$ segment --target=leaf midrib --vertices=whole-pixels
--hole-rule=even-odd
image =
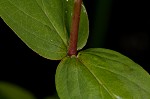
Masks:
[[[112,73],[120,76],[131,82],[140,88],[144,91],[150,94],[150,92],[149,92],[146,90],[142,88],[137,84],[133,81],[124,76],[113,71],[109,70],[105,68],[99,67],[100,68],[108,71]],[[103,58],[113,61],[117,62],[121,64],[125,64],[121,62],[116,60],[112,60],[105,57],[99,56],[91,53],[87,53],[101,58]],[[94,66],[97,67],[99,66]],[[86,65],[85,64],[85,66],[86,66]],[[128,65],[127,64],[127,66],[128,66]]]
[[[62,33],[59,33],[59,32],[55,26],[52,22],[50,18],[48,16],[46,12],[46,11],[43,10],[37,2],[37,0],[35,0],[39,7],[43,12],[48,19],[49,21],[52,25],[56,31],[58,35],[59,35],[63,42],[65,46],[67,46],[64,39],[62,38],[60,34]],[[42,5],[44,6],[43,0],[42,1]]]
[[[53,27],[59,36],[61,38],[65,46],[67,46],[65,42],[63,39],[60,35],[57,29],[56,28],[53,23],[51,22],[51,20],[48,18],[47,14],[45,13],[45,11],[43,11],[43,9],[40,7],[40,5],[38,4],[37,1],[35,0],[38,6],[38,5],[42,12],[44,13],[45,17],[47,17],[48,20],[49,20],[49,22],[52,24]],[[19,7],[17,7],[14,3],[9,0],[7,1],[10,2],[14,7],[16,7],[19,11],[23,12],[24,14],[30,17],[33,19],[43,24],[43,25],[47,25],[49,28],[52,28],[48,25],[36,19],[37,19],[26,13],[27,13],[20,9]],[[42,1],[43,1],[43,0]],[[42,3],[43,3],[43,2]]]
[[[93,76],[98,83],[105,89],[112,98],[113,99],[115,99],[115,97],[114,97],[112,92],[105,86],[104,85],[102,82],[103,81],[100,81],[92,71],[86,66],[82,60],[82,59],[79,58],[78,60],[82,63]]]
[[[57,45],[53,43],[51,43],[51,42],[41,38],[33,33],[29,31],[25,28],[21,26],[19,27],[21,27],[26,31],[38,38],[51,44],[64,50],[64,49]],[[17,24],[8,14],[6,14],[12,21],[13,22]]]
[[[43,39],[39,37],[33,33],[29,31],[25,28],[21,26],[19,27],[21,27],[26,31],[38,38],[51,44],[64,50],[65,50],[65,49],[47,40]],[[8,0],[8,2],[9,2],[15,6],[18,10],[19,11],[23,12],[24,14],[30,17],[38,22],[42,23],[44,26],[45,24],[39,21],[35,18],[29,15],[20,9],[16,6],[10,1]],[[19,24],[15,22],[7,13],[4,13],[8,16],[9,16],[9,17],[14,23]],[[49,25],[48,27],[50,28]]]

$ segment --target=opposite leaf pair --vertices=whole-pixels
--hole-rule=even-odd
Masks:
[[[150,78],[149,74],[138,65],[128,58],[122,55],[117,52],[106,49],[102,49],[98,48],[85,50],[80,52],[77,56],[70,56],[72,57],[67,56],[68,45],[71,19],[72,15],[73,4],[73,0],[13,0],[0,0],[0,15],[2,18],[15,32],[29,47],[42,56],[46,58],[54,60],[58,60],[62,59],[57,69],[56,76],[56,86],[58,94],[61,99],[150,99]],[[82,49],[86,43],[88,36],[88,20],[84,6],[82,6],[81,17],[78,40],[78,49]]]

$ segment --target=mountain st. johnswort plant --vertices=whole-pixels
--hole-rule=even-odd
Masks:
[[[61,60],[56,72],[55,79],[56,87],[58,95],[60,99],[150,99],[150,76],[143,68],[127,57],[117,52],[108,49],[100,48],[90,48],[86,50],[81,50],[85,45],[87,41],[88,37],[89,29],[88,18],[86,10],[81,0],[0,0],[0,16],[4,21],[16,34],[28,47],[37,53],[45,58],[52,60]],[[18,91],[22,89],[12,87],[8,84],[0,83],[0,99],[36,99],[28,93],[24,91]]]

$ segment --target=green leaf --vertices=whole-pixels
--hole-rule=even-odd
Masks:
[[[49,59],[57,60],[61,59],[66,56],[67,51],[68,47],[69,29],[70,19],[72,11],[72,5],[74,0],[46,0],[0,0],[0,15],[2,18],[10,27],[26,44],[28,46],[33,50],[42,56]],[[80,32],[79,36],[78,49],[81,49],[85,44],[87,40],[88,34],[88,21],[86,12],[83,5],[82,9],[81,20]],[[83,23],[84,25],[86,27],[83,27]],[[84,40],[82,42],[81,38],[82,39]]]
[[[106,49],[94,48],[96,49],[90,49],[80,52],[77,57],[73,56],[71,58],[69,57],[64,58],[59,65],[57,69],[56,76],[56,86],[58,94],[61,99],[150,99],[150,75],[141,67],[130,59],[125,56],[120,54],[120,53],[110,50]]]
[[[32,94],[25,90],[15,85],[9,84],[11,83],[4,82],[0,82],[0,99],[35,99],[35,98]]]

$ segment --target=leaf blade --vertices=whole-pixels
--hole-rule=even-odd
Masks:
[[[65,26],[70,23],[70,19],[67,18],[65,14],[66,10],[68,10],[68,16],[71,18],[72,9],[73,5],[74,0],[69,0],[70,4],[69,2],[68,4],[66,0],[50,0],[52,1],[46,0],[4,0],[6,1],[0,0],[0,15],[1,17],[10,27],[27,46],[40,55],[46,58],[54,60],[59,60],[66,56],[67,55],[69,32],[71,31],[67,31],[69,27]],[[81,23],[86,25],[86,28],[81,27],[80,31],[85,30],[79,34],[79,38],[82,37],[84,41],[80,40],[79,39],[78,45],[79,45],[78,49],[81,49],[86,43],[88,35],[88,22],[87,15],[85,14],[86,10],[80,14],[82,15],[81,20],[84,20]],[[68,8],[65,6],[69,6]],[[85,37],[83,36],[81,35],[85,35]]]
[[[56,75],[56,87],[58,94],[61,99],[90,99],[90,97],[96,97],[98,97],[99,93],[94,93],[94,89],[90,87],[94,87],[92,86],[91,86],[85,83],[84,80],[81,81],[81,79],[85,79],[87,78],[88,80],[87,81],[92,78],[93,78],[92,76],[87,73],[89,71],[75,58],[65,58],[65,60],[64,58],[60,64],[59,64]],[[90,94],[86,93],[83,92],[90,92],[91,89],[91,93],[93,90],[93,94],[91,94],[91,96],[88,95]],[[80,88],[80,87],[82,85],[86,87]],[[94,81],[93,81],[92,82],[96,84],[98,83]],[[69,63],[70,63],[71,61],[72,65],[68,64]],[[81,75],[85,75],[84,74],[88,76],[83,76]],[[80,68],[85,68],[81,70]],[[85,72],[81,72],[83,71],[87,71]],[[64,74],[60,73],[63,72]],[[80,83],[78,82],[79,80],[80,82]],[[81,74],[80,76],[78,75]],[[89,78],[86,77],[91,77]],[[95,88],[98,89],[100,88]],[[63,89],[62,87],[63,85]]]
[[[97,75],[100,75],[98,77],[101,75],[104,75],[100,77],[102,79],[106,81],[107,83],[110,89],[114,92],[116,92],[115,95],[117,96],[121,96],[125,98],[141,99],[143,98],[148,99],[149,96],[150,98],[150,88],[147,86],[150,86],[150,78],[149,74],[138,65],[128,58],[114,51],[103,49],[90,49],[84,52],[83,52],[85,56],[84,57],[84,64],[92,70],[93,70],[93,72],[100,68],[102,69],[98,71],[104,72],[102,73],[98,72]],[[120,88],[123,86],[127,86],[122,89],[127,89],[126,92],[122,93],[120,93],[126,90],[124,90],[121,89],[119,90],[115,88]],[[100,64],[95,65],[91,65],[90,61],[94,61],[94,63],[98,62]],[[117,87],[113,87],[113,83],[114,81],[114,86],[116,86],[119,84],[121,85]],[[86,56],[91,57],[90,60]],[[105,76],[108,75],[107,79],[106,80]],[[113,81],[111,78],[117,79]],[[82,56],[79,58],[83,58]],[[89,63],[89,64],[86,63],[90,62]],[[113,56],[112,54],[113,52]],[[101,58],[101,62],[100,60]],[[116,82],[117,81],[119,82]]]
[[[35,2],[28,0],[16,1],[18,0],[13,0],[13,2],[6,0],[3,5],[6,7],[1,6],[1,8],[0,12],[2,13],[2,17],[4,21],[8,24],[26,44],[36,52],[45,57],[49,59],[53,59],[55,60],[60,59],[66,55],[66,49],[67,51],[66,45],[65,45],[60,37],[51,24],[48,20]],[[28,10],[31,8],[32,8],[32,10]],[[29,9],[28,7],[29,5]],[[45,51],[42,51],[43,50]]]
[[[67,58],[61,62],[59,66],[58,67],[56,74],[56,86],[58,93],[59,97],[63,99],[149,99],[150,97],[150,77],[148,73],[142,68],[137,64],[130,59],[125,56],[120,54],[120,53],[110,50],[105,49],[101,49],[97,48],[99,49],[90,49],[80,52],[78,56],[77,57]],[[67,94],[63,92],[68,92]]]

